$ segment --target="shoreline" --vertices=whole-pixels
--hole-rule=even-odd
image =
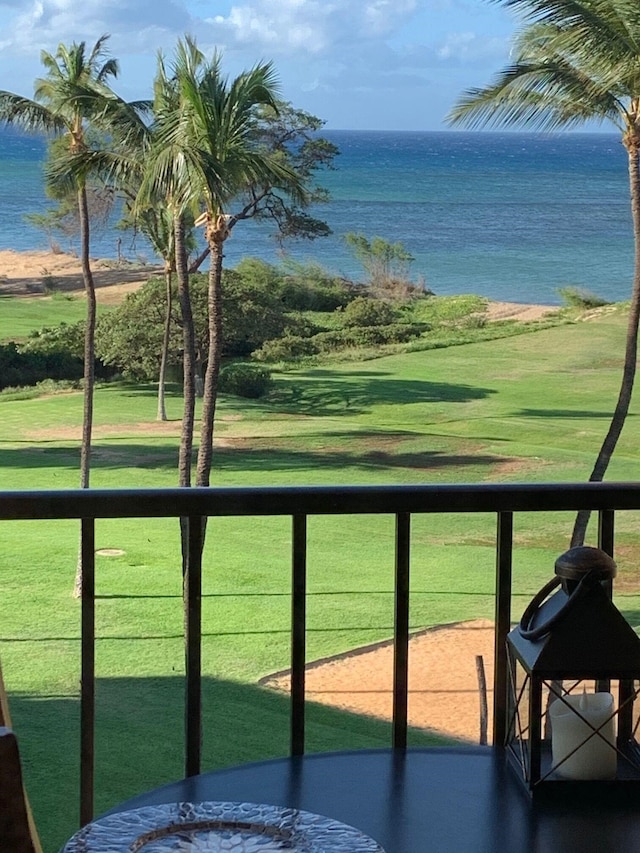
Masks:
[[[11,295],[35,298],[46,295],[46,286],[53,279],[58,290],[82,296],[84,291],[80,259],[70,254],[44,250],[22,251],[8,249],[0,251],[0,295]],[[98,301],[105,303],[120,301],[125,294],[134,290],[150,277],[162,272],[161,265],[124,263],[120,265],[114,260],[92,258],[91,264],[96,287]],[[561,306],[496,300],[488,298],[487,317],[490,321],[514,319],[525,322],[537,320],[558,311]]]

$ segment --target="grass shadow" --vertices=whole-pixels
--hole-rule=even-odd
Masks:
[[[133,796],[184,776],[183,759],[184,679],[180,676],[96,679],[96,811],[97,815]],[[19,737],[27,788],[46,853],[53,853],[78,829],[79,751],[79,701],[73,697],[40,697],[17,694],[10,698],[14,727]],[[289,697],[270,689],[207,677],[202,682],[203,712],[203,771],[286,755],[289,749]],[[317,752],[391,745],[391,726],[388,722],[308,702],[306,733],[307,752]],[[411,744],[420,746],[451,742],[416,728],[410,732]]]
[[[517,417],[525,417],[549,419],[552,418],[581,419],[611,419],[611,412],[591,410],[551,409],[534,409],[524,408],[519,411]],[[636,416],[629,413],[628,418],[632,418]]]
[[[492,389],[471,385],[395,378],[390,374],[379,372],[373,374],[360,371],[347,372],[343,371],[309,370],[300,381],[293,379],[286,384],[281,383],[268,399],[282,413],[313,416],[369,413],[375,406],[388,404],[399,405],[442,402],[461,403],[483,399],[496,392]]]
[[[452,446],[451,453],[445,449],[413,450],[402,451],[402,444],[426,442],[425,436],[413,432],[346,431],[314,435],[256,438],[232,438],[222,435],[222,442],[215,446],[213,466],[217,470],[231,472],[296,471],[311,469],[340,471],[347,467],[367,471],[398,469],[434,470],[474,467],[480,469],[508,461],[510,457],[479,453],[474,445],[466,452],[455,452],[461,441],[447,437],[440,440]],[[92,467],[95,471],[127,468],[172,471],[177,469],[178,443],[156,442],[148,445],[133,442],[128,438],[113,438],[106,442],[95,441],[92,447]],[[35,446],[26,442],[22,446],[0,449],[0,467],[6,469],[29,470],[57,468],[71,471],[79,469],[80,444],[39,443]]]

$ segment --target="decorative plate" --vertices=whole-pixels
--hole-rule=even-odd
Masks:
[[[379,844],[353,827],[323,816],[293,809],[261,804],[204,802],[200,803],[175,803],[151,806],[109,815],[85,826],[68,841],[60,853],[224,853],[270,853],[274,851],[294,851],[298,853],[385,853]]]

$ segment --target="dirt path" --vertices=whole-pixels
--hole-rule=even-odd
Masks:
[[[485,670],[489,711],[488,730],[491,731],[491,719],[494,643],[494,624],[485,619],[427,629],[412,636],[409,646],[409,691],[408,716],[410,725],[428,729],[440,734],[476,743],[480,741],[480,704],[475,656],[482,655]],[[388,642],[356,649],[339,656],[308,664],[306,676],[306,695],[309,700],[363,714],[390,720],[392,715],[393,644]],[[290,682],[289,672],[267,676],[259,683],[278,690],[288,691]]]

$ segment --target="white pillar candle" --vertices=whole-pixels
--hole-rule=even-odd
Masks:
[[[608,692],[585,693],[578,695],[566,695],[552,703],[549,709],[551,725],[553,765],[557,765],[562,761],[556,772],[564,778],[576,780],[605,780],[615,778],[617,766],[617,755],[615,750],[614,709],[613,695]],[[593,729],[599,729],[599,734],[594,733]]]

